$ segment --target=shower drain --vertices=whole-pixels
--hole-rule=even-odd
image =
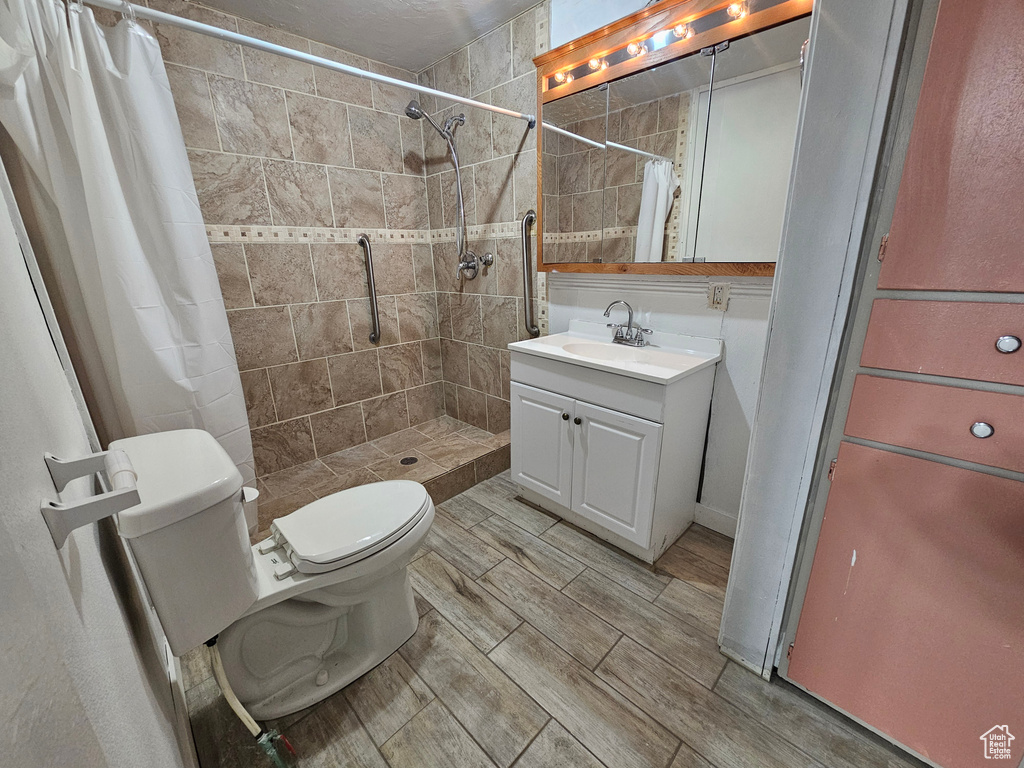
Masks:
[[[418,459],[415,457],[405,457],[400,460],[400,464],[405,465],[411,465],[417,463]]]

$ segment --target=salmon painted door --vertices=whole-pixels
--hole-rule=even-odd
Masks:
[[[788,669],[788,678],[944,768],[1018,766],[1024,756],[1024,483],[846,442],[840,448]],[[1004,727],[1013,737],[1010,760],[995,762],[984,751],[1003,730],[982,739],[993,727]]]
[[[942,0],[934,32],[879,281],[881,289],[1024,292],[1024,260],[1021,248],[1021,208],[1024,192],[1024,2],[1018,0]]]

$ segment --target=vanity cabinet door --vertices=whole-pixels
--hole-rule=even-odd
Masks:
[[[570,506],[570,495],[572,479],[574,399],[513,382],[511,386],[511,475],[514,482],[566,507]]]
[[[662,425],[642,419],[577,401],[573,423],[575,427],[571,510],[642,547],[649,547],[662,438]]]

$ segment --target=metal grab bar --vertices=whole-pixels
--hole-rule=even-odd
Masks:
[[[521,223],[523,264],[523,274],[525,309],[524,315],[526,329],[532,338],[540,335],[540,329],[535,323],[533,315],[533,300],[531,294],[531,271],[529,247],[529,228],[536,220],[536,214],[534,210],[529,210],[523,218]]]
[[[381,338],[378,308],[370,240],[365,233],[358,236],[358,244],[364,249],[367,274],[368,291],[370,306],[371,322],[372,326],[369,338],[371,343],[378,344]]]

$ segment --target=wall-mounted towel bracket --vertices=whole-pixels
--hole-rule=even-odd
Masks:
[[[68,503],[43,499],[40,505],[40,510],[57,548],[62,548],[70,532],[80,527],[108,517],[140,503],[140,499],[136,484],[137,476],[127,455],[122,451],[105,451],[74,459],[65,460],[48,453],[43,454],[45,462],[58,493],[62,491],[71,480],[101,472],[105,474],[110,491]]]

